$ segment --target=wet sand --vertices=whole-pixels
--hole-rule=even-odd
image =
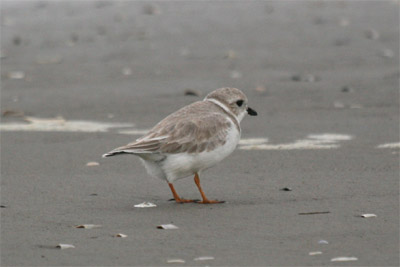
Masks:
[[[347,265],[370,266],[399,266],[399,3],[395,1],[353,1],[215,2],[113,2],[99,1],[41,2],[2,1],[1,14],[1,193],[1,266],[298,266]],[[119,133],[126,128],[112,128],[102,131],[54,131],[54,124],[45,131],[6,130],[5,125],[24,122],[23,117],[52,118],[60,116],[67,122],[80,121],[135,124],[134,130],[148,129],[168,114],[185,105],[201,99],[208,92],[225,85],[243,89],[259,116],[245,118],[242,123],[242,138],[264,138],[265,149],[237,150],[226,160],[201,175],[202,185],[209,198],[225,200],[221,205],[178,204],[168,201],[172,196],[166,183],[149,176],[136,157],[124,156],[102,159],[100,155],[139,136]],[[345,135],[330,148],[293,147],[314,135]],[[185,198],[200,198],[192,177],[175,182],[178,193]],[[170,223],[179,226],[177,230],[159,230],[156,225]],[[155,203],[157,207],[140,209],[133,206],[145,201]],[[76,229],[79,224],[97,224],[103,227],[92,229]],[[356,257],[357,261],[331,262],[334,257]],[[203,96],[185,96],[185,89],[197,89]],[[75,248],[61,250],[54,247],[60,243],[73,244]],[[210,261],[194,261],[200,256],[213,256]],[[182,259],[186,263],[167,263],[168,259]],[[372,213],[378,217],[361,218],[364,213]],[[90,161],[99,162],[99,166],[85,166]],[[113,237],[119,233],[127,234],[126,238]],[[323,254],[308,255],[317,250]]]

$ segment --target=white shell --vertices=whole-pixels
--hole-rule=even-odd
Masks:
[[[210,256],[201,256],[203,257],[198,257],[193,260],[196,261],[201,261],[210,260],[214,260],[214,257]]]
[[[146,208],[154,207],[158,206],[153,203],[149,202],[144,202],[139,204],[134,205],[134,207],[139,208]]]
[[[75,228],[79,228],[88,229],[98,228],[102,226],[101,225],[89,224],[81,224],[83,225],[79,225],[75,226]]]
[[[97,162],[96,162],[92,161],[94,162],[89,162],[85,165],[88,166],[97,166],[101,165]]]
[[[181,259],[169,259],[168,258],[167,263],[185,263],[185,260]]]
[[[366,218],[378,217],[377,216],[376,214],[371,214],[373,213],[369,214],[368,213],[366,214],[362,214],[361,217]]]
[[[178,227],[172,224],[163,224],[156,227],[159,229],[166,229],[164,230],[178,229]]]
[[[62,249],[75,248],[75,246],[71,244],[61,244],[61,243],[56,246],[56,247],[60,249]]]
[[[340,262],[345,261],[356,261],[359,259],[355,257],[336,257],[331,259],[332,262],[337,261],[342,261]]]
[[[115,237],[126,238],[127,236],[127,235],[120,233],[119,233],[115,235]]]

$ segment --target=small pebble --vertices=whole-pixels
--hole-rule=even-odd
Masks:
[[[285,187],[280,190],[282,191],[292,191],[292,188],[288,187]]]
[[[201,91],[200,91],[196,89],[187,88],[186,90],[185,88],[184,95],[189,96],[200,96],[202,95]]]
[[[127,235],[120,233],[119,233],[115,235],[115,237],[126,238],[127,236]]]
[[[299,74],[294,74],[293,76],[292,74],[292,78],[291,76],[292,81],[301,81],[302,79],[301,75]]]
[[[320,240],[319,239],[318,244],[329,244],[329,242],[325,240]]]
[[[71,33],[70,37],[70,41],[73,43],[74,43],[78,42],[79,38],[79,35],[76,33]]]
[[[379,39],[380,35],[376,30],[372,29],[369,29],[365,31],[365,37],[372,40],[376,40]]]
[[[323,253],[320,251],[316,251],[312,252],[309,252],[309,255],[312,256],[316,255],[320,255]]]
[[[312,82],[315,82],[320,80],[320,78],[319,77],[312,74],[300,75],[302,74],[295,74],[291,76],[291,80],[294,81]]]
[[[5,117],[22,117],[24,116],[24,112],[23,111],[13,110],[4,110],[6,111],[2,112],[2,116]]]
[[[13,44],[17,46],[21,44],[22,40],[21,41],[21,37],[17,36],[16,35],[13,39]]]
[[[354,92],[354,89],[352,87],[348,86],[343,86],[341,90],[343,92]]]

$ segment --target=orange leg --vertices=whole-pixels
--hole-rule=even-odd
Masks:
[[[177,203],[184,203],[197,202],[194,200],[189,200],[181,198],[180,198],[175,189],[172,183],[168,183],[168,184],[170,188],[174,198]]]
[[[196,184],[201,195],[203,200],[201,201],[196,202],[196,203],[203,204],[212,204],[223,203],[226,201],[210,200],[205,196],[205,195],[202,189],[200,184],[200,180],[198,174],[196,173],[195,172],[194,181]]]

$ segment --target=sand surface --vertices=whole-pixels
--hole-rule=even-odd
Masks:
[[[311,266],[334,265],[399,266],[399,3],[395,1],[317,1],[198,2],[68,1],[1,1],[1,203],[1,266],[12,266]],[[248,142],[220,164],[202,174],[200,180],[208,197],[227,201],[221,205],[178,204],[168,201],[172,196],[166,183],[148,176],[137,157],[124,156],[102,159],[101,154],[133,140],[168,114],[185,105],[201,99],[208,92],[223,86],[240,87],[247,95],[251,106],[260,114],[256,117],[246,117],[242,123],[242,137]],[[175,182],[177,192],[186,198],[200,198],[191,177]],[[156,225],[172,223],[180,228],[173,230],[159,230]],[[133,206],[146,201],[154,203],[158,207],[140,209]],[[185,89],[197,89],[203,96],[184,96]],[[90,229],[76,229],[80,224],[96,224],[102,227]],[[54,247],[60,243],[73,244],[75,248],[61,250]],[[356,257],[347,262],[330,261],[337,257]],[[172,259],[182,259],[185,263],[167,263]],[[203,256],[214,257],[203,261],[194,259]],[[366,213],[377,215],[370,218],[359,217]],[[98,162],[99,166],[86,166],[91,161]],[[119,233],[126,234],[125,238],[113,237]],[[262,138],[259,144],[249,138]]]

